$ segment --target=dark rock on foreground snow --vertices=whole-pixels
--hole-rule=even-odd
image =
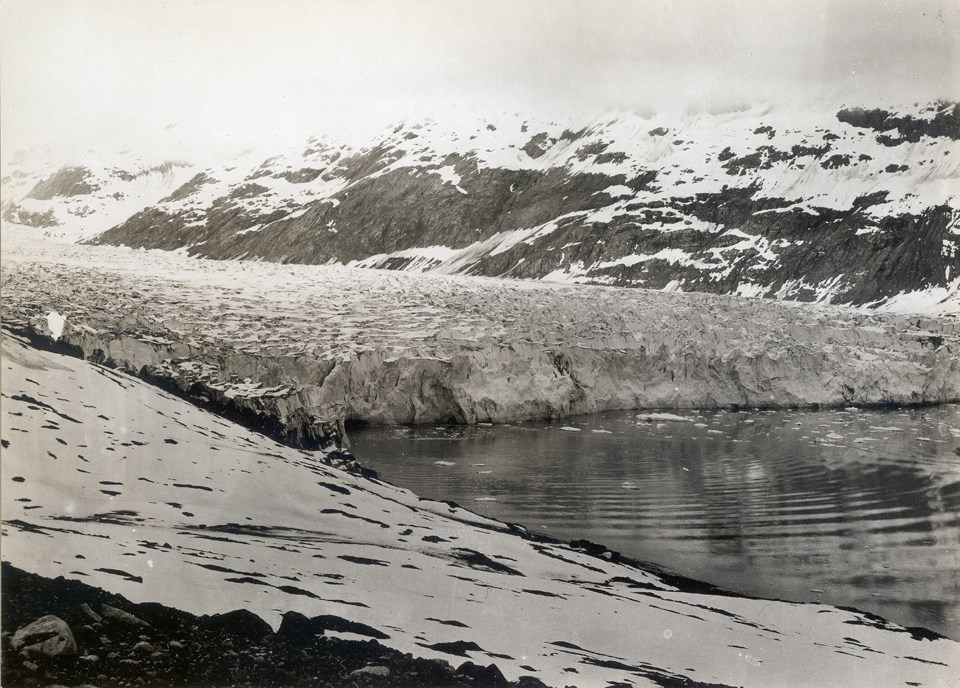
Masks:
[[[196,615],[155,603],[134,604],[125,598],[75,580],[62,578],[48,579],[2,563],[2,605],[3,649],[1,682],[5,686],[69,685],[186,687],[270,686],[354,686],[367,688],[403,686],[412,687],[539,688],[545,684],[529,675],[510,683],[493,663],[485,668],[466,661],[457,669],[447,661],[420,659],[382,645],[375,639],[355,640],[325,636],[323,628],[342,626],[331,619],[315,618],[310,628],[291,634],[283,624],[276,635],[267,622],[243,609],[212,617]],[[136,628],[115,619],[91,622],[87,610],[110,607],[145,620],[145,628]],[[69,639],[70,647],[51,648],[65,638]],[[79,645],[74,642],[71,627],[78,629]],[[39,651],[35,643],[40,636],[47,638]],[[17,628],[11,637],[5,631]],[[31,623],[27,620],[46,613]]]

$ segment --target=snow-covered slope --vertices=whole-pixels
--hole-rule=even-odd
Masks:
[[[78,241],[95,236],[127,219],[145,207],[156,203],[182,185],[192,174],[187,163],[171,161],[152,164],[129,152],[116,155],[106,155],[89,152],[68,165],[49,153],[21,151],[4,165],[2,175],[2,217],[4,222],[42,229],[45,236],[70,241]]]
[[[910,631],[868,615],[818,604],[796,604],[719,595],[704,587],[627,562],[600,547],[593,551],[532,537],[522,528],[489,520],[452,504],[422,500],[404,490],[327,466],[321,453],[293,450],[231,424],[135,379],[79,360],[37,351],[16,338],[5,337],[2,344],[3,556],[15,566],[50,577],[61,575],[99,584],[136,602],[153,601],[203,614],[247,608],[277,626],[283,613],[332,614],[378,628],[389,636],[383,643],[416,655],[445,658],[454,652],[485,665],[494,661],[510,679],[529,673],[552,685],[604,686],[613,680],[654,686],[683,681],[745,686],[950,685],[960,661],[960,645],[927,632]]]
[[[101,236],[99,242],[170,249],[186,248],[193,255],[303,263],[341,263],[371,267],[515,277],[862,304],[950,309],[960,302],[957,245],[960,232],[960,109],[956,104],[938,103],[887,110],[787,111],[762,106],[718,115],[654,115],[612,113],[579,122],[544,122],[518,115],[454,124],[429,121],[395,127],[359,148],[313,138],[302,149],[250,159],[199,173],[176,192]]]

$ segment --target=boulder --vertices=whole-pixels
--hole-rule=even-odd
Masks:
[[[347,632],[362,635],[381,640],[389,639],[390,636],[368,625],[346,619],[333,615],[319,615],[310,619],[313,628],[319,628],[324,631]],[[315,630],[314,633],[321,632]]]
[[[491,664],[485,667],[467,660],[456,671],[456,675],[468,677],[477,685],[493,688],[508,687],[510,683],[495,664]]]
[[[548,688],[547,684],[532,676],[526,675],[520,677],[515,683],[518,688]]]
[[[139,641],[133,648],[134,653],[148,654],[152,654],[156,649],[149,642],[143,641]]]
[[[80,607],[81,611],[89,618],[94,622],[99,623],[103,622],[103,618],[90,607],[88,603],[83,603]]]
[[[354,678],[366,676],[371,676],[386,677],[390,675],[390,670],[387,666],[373,665],[369,665],[356,670],[355,670],[350,673],[350,677]]]
[[[11,646],[13,650],[18,651],[24,649],[31,655],[53,658],[76,653],[77,645],[72,632],[67,623],[55,615],[47,615],[17,630],[11,640]]]
[[[268,623],[254,613],[244,609],[239,609],[222,614],[217,614],[203,618],[201,622],[204,627],[209,630],[225,633],[232,636],[258,641],[271,633],[273,629]]]
[[[291,644],[308,644],[314,641],[314,636],[323,634],[324,630],[320,624],[295,611],[288,611],[283,616],[280,627],[277,632],[277,638]]]
[[[129,613],[104,603],[101,607],[101,614],[104,619],[112,623],[130,627],[151,628],[150,624]]]

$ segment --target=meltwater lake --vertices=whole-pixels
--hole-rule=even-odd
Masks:
[[[687,420],[645,420],[643,412],[613,412],[569,419],[488,426],[360,427],[350,431],[355,454],[385,479],[427,497],[454,500],[475,511],[560,538],[592,540],[627,555],[737,592],[796,601],[824,602],[873,612],[905,626],[920,626],[960,639],[960,404],[921,409],[735,412],[675,412]]]

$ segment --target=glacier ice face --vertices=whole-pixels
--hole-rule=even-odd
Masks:
[[[830,306],[701,294],[583,286],[321,266],[197,260],[169,252],[20,240],[4,241],[4,323],[42,337],[48,333],[46,314],[52,311],[68,315],[60,343],[95,361],[111,363],[254,422],[292,444],[316,444],[345,419],[379,422],[499,422],[629,408],[746,407],[936,403],[960,398],[957,321],[953,318],[903,315]]]

